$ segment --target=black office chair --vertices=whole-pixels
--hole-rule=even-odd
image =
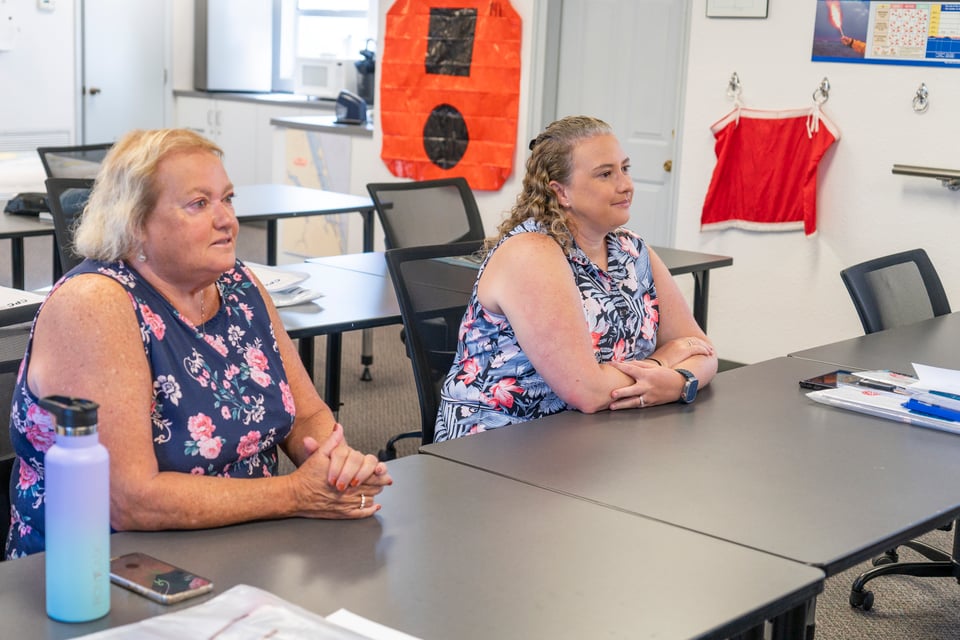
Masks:
[[[391,249],[469,241],[481,241],[485,236],[482,221],[476,201],[467,181],[461,177],[441,179],[367,184],[367,188],[384,231],[386,249]],[[391,439],[382,451],[389,456],[395,455],[395,441],[403,437],[412,437],[409,433]],[[401,330],[401,340],[405,340],[405,330]],[[365,353],[369,351],[365,341]],[[411,432],[415,437],[420,432]]]
[[[36,148],[48,178],[94,178],[99,170],[100,165],[113,143],[99,143],[101,144],[78,145]]]
[[[841,271],[841,277],[852,299],[866,334],[871,333],[950,313],[950,305],[938,274],[924,249],[914,249],[860,263]],[[866,583],[883,575],[905,575],[925,577],[952,577],[960,581],[960,537],[957,530],[958,522],[941,528],[945,530],[955,528],[952,555],[917,540],[913,540],[902,544],[924,556],[928,561],[900,562],[896,548],[873,560],[874,568],[861,574],[852,584],[849,602],[854,607],[871,610],[874,600],[873,592],[865,590]]]
[[[424,181],[380,183],[366,184],[385,234],[385,244],[388,249],[476,240],[482,240],[485,235],[479,210],[472,191],[464,178],[458,177]]]
[[[68,178],[48,178],[45,182],[50,210],[53,218],[55,238],[57,244],[59,261],[58,272],[54,274],[55,279],[81,262],[83,258],[75,253],[73,242],[74,231],[86,204],[94,183],[94,179]]]
[[[2,489],[2,496],[0,496],[0,533],[2,533],[0,540],[5,544],[9,530],[10,522],[10,512],[11,506],[9,488],[13,467],[16,458],[14,454],[10,453],[0,457],[0,477],[3,481],[0,484],[0,489]],[[5,556],[0,552],[0,561]]]
[[[432,443],[439,402],[440,388],[452,364],[458,342],[460,324],[470,297],[477,273],[476,264],[464,263],[446,259],[473,255],[482,248],[482,240],[387,250],[386,259],[399,304],[406,334],[406,342],[413,369],[421,413],[421,429],[393,436],[379,453],[381,461],[396,458],[396,442],[403,438],[420,437],[422,445]]]
[[[870,260],[841,270],[841,277],[852,299],[866,334],[950,313],[951,309],[941,281],[927,253],[922,249],[915,249]]]

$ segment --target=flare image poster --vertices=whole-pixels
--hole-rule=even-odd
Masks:
[[[817,0],[817,7],[812,52],[812,61],[935,66],[960,66],[960,3],[898,3],[855,0]]]

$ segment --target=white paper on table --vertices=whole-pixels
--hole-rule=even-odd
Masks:
[[[326,619],[321,616],[286,601],[266,591],[247,585],[237,585],[204,603],[171,613],[148,618],[139,622],[118,627],[83,636],[87,640],[182,640],[186,637],[195,638],[216,638],[220,640],[232,640],[269,637],[275,640],[371,640],[372,636],[365,636]]]
[[[327,616],[327,621],[332,622],[346,628],[354,631],[372,640],[417,640],[416,637],[380,624],[356,614],[346,609],[340,609]]]
[[[282,270],[268,266],[250,262],[245,262],[246,266],[253,272],[262,283],[269,293],[284,291],[293,287],[308,278],[309,274],[302,272]]]
[[[28,291],[0,286],[0,309],[10,309],[26,305],[43,303],[44,296]]]
[[[960,394],[960,371],[952,369],[943,368],[913,363],[913,366],[916,372],[918,380],[913,386],[918,389],[933,389],[954,394]]]

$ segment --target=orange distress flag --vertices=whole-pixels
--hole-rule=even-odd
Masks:
[[[521,19],[507,0],[397,0],[388,11],[380,73],[380,107],[383,138],[381,157],[393,175],[418,180],[464,176],[473,189],[498,190],[511,173],[516,142],[519,106]]]

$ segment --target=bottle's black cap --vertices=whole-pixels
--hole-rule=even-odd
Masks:
[[[85,399],[53,395],[39,399],[40,406],[56,416],[56,423],[57,433],[65,435],[88,435],[96,432],[98,419],[97,410],[99,406],[96,402]]]

